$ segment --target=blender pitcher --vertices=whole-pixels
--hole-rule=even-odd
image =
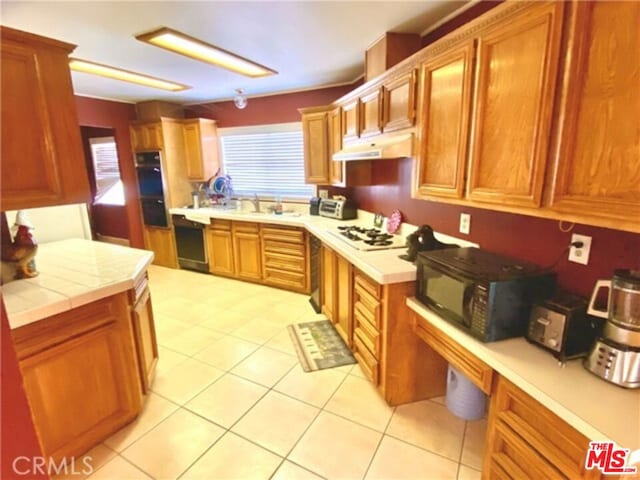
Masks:
[[[637,336],[640,345],[640,270],[624,269],[615,270],[612,280],[597,280],[589,305],[588,314],[608,319],[605,328],[605,336],[611,334],[613,338],[623,343],[627,343],[629,335],[633,337]],[[594,308],[595,301],[602,288],[609,288],[607,311]],[[618,329],[623,329],[629,332],[622,336]]]

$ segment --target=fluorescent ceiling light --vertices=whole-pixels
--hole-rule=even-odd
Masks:
[[[138,40],[196,59],[208,63],[216,65],[249,77],[260,77],[279,73],[271,69],[225,50],[166,27],[154,31],[136,36]]]
[[[97,75],[114,79],[133,83],[154,88],[172,91],[180,91],[189,89],[192,87],[185,85],[141,74],[80,59],[70,58],[69,63],[70,69],[75,71]]]

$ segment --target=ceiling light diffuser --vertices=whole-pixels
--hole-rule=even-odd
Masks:
[[[169,28],[164,27],[154,31],[136,36],[138,40],[208,63],[225,68],[234,72],[250,77],[261,77],[279,73],[276,71],[230,52]]]
[[[71,70],[101,76],[154,88],[172,91],[180,91],[190,89],[190,86],[185,85],[141,74],[113,67],[75,58],[69,58],[69,65]]]

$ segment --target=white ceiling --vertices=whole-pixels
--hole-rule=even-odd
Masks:
[[[1,1],[1,24],[78,45],[72,56],[191,85],[192,89],[181,92],[167,92],[76,72],[72,74],[75,94],[133,102],[155,99],[184,103],[198,103],[232,98],[235,88],[243,88],[248,96],[306,89],[353,82],[364,73],[364,51],[386,31],[421,33],[468,1],[409,1],[137,1]],[[134,36],[162,26],[170,27],[258,62],[278,71],[279,75],[252,79],[136,41]]]

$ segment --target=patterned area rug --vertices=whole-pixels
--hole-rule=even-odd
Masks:
[[[287,328],[302,367],[307,372],[336,367],[356,363],[355,358],[329,320],[320,320],[289,325]]]

